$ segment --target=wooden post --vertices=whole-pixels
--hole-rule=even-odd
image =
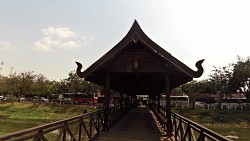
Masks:
[[[153,108],[155,108],[155,93],[153,96]]]
[[[157,94],[157,112],[160,113],[160,94],[161,93]]]
[[[121,107],[121,110],[123,110],[123,101],[124,97],[123,99],[123,93],[120,93],[120,99],[119,103]]]
[[[109,126],[108,128],[109,124],[108,126],[109,118],[109,108],[110,92],[110,77],[109,73],[106,74],[105,89],[105,95],[104,104],[105,108],[104,115],[104,131],[108,130]]]
[[[126,94],[126,105],[129,109],[131,105],[130,104],[130,98],[128,94]]]
[[[167,73],[165,74],[166,90],[166,112],[167,116],[166,114],[167,120],[167,132],[168,136],[172,136],[173,126],[172,127],[171,113],[171,109],[170,98],[171,92],[170,85],[170,81],[169,74]]]
[[[131,109],[134,108],[133,105],[133,96],[130,96],[130,101]]]

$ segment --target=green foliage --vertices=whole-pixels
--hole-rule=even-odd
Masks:
[[[39,96],[46,97],[52,99],[57,95],[63,93],[77,93],[94,94],[101,90],[102,89],[98,86],[88,82],[80,78],[76,75],[75,71],[71,71],[69,74],[69,77],[63,80],[58,81],[52,80],[54,81],[49,81],[44,75],[40,74],[34,74],[34,72],[26,72],[18,74],[15,73],[10,75],[6,77],[0,75],[0,95],[2,95],[10,97],[18,97],[16,98],[24,97],[28,97]]]
[[[190,102],[191,102],[193,106],[197,97],[199,97],[199,94],[206,93],[210,93],[217,94],[218,96],[218,106],[216,107],[220,108],[221,101],[224,96],[230,97],[232,95],[231,94],[239,92],[244,93],[247,98],[249,103],[250,103],[250,59],[249,57],[245,59],[238,57],[238,59],[237,63],[235,63],[229,64],[223,67],[214,67],[214,68],[209,76],[209,78],[201,81],[192,81],[188,83],[181,86],[172,92],[180,92],[182,91],[187,94],[190,98]],[[181,89],[182,90],[177,90],[177,89]]]
[[[196,81],[192,81],[188,83],[183,85],[180,87],[182,91],[186,93],[189,97],[190,99],[191,107],[194,108],[195,106],[195,101],[198,95],[202,90],[200,86],[201,83]]]
[[[224,91],[223,92],[228,89],[228,85],[229,81],[232,77],[232,66],[230,63],[228,66],[220,67],[218,68],[214,67],[214,71],[213,69],[211,76],[210,74],[210,79],[209,79],[212,84],[213,84],[214,88],[214,89],[216,93],[220,92]]]
[[[237,62],[234,66],[233,76],[231,80],[230,78],[229,85],[230,91],[234,92],[237,91],[245,93],[246,96],[248,100],[249,103],[250,101],[250,57],[249,57],[245,59],[238,57],[238,61]]]

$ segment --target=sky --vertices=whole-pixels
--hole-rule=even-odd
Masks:
[[[145,33],[156,43],[192,69],[196,70],[195,63],[201,59],[205,59],[203,66],[205,70],[203,76],[199,79],[207,79],[214,67],[224,66],[237,61],[237,55],[244,58],[250,56],[250,0],[142,0],[108,0],[104,1],[90,0],[27,0],[23,1],[17,0],[0,0],[0,74],[6,76],[12,72],[18,73],[32,71],[36,74],[43,74],[50,80],[61,80],[67,78],[70,71],[76,70],[75,60],[83,63],[83,69],[86,69],[119,42],[127,33],[136,19]]]

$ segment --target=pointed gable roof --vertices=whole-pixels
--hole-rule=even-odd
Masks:
[[[156,72],[158,73],[162,72],[171,73],[176,77],[171,80],[176,81],[180,81],[173,85],[172,84],[172,88],[176,87],[187,82],[192,80],[193,78],[197,78],[201,76],[203,72],[203,68],[201,65],[204,60],[201,60],[196,63],[197,70],[195,71],[191,69],[162,48],[150,39],[143,31],[136,20],[135,20],[131,28],[125,37],[109,51],[105,54],[88,68],[85,71],[81,72],[82,66],[80,63],[76,62],[78,66],[77,71],[78,76],[87,80],[98,84],[102,84],[101,82],[101,75],[106,72],[107,72],[113,69],[112,68],[108,68],[110,63],[111,62],[117,58],[118,58],[132,46],[136,44],[137,45],[156,58],[161,62],[166,63],[166,68],[168,67],[168,69],[163,69],[162,71],[157,70],[152,70],[152,73]],[[123,71],[128,73],[130,72],[134,72],[133,70],[129,70],[129,72],[127,69]],[[147,71],[145,72],[150,72],[150,69]],[[135,72],[139,72],[141,71],[135,71]],[[144,72],[143,69],[141,72]]]

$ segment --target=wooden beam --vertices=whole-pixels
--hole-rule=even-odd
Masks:
[[[104,116],[104,131],[108,131],[108,127],[109,129],[108,125],[109,109],[110,92],[110,74],[108,73],[106,74],[105,87],[105,96],[104,103],[105,109],[104,113],[105,111]]]
[[[157,104],[158,102],[157,106],[157,110],[159,114],[160,110],[160,93],[158,93],[157,96]]]
[[[131,109],[134,108],[133,105],[133,96],[131,94],[130,98],[130,101]]]
[[[123,103],[124,97],[123,99],[123,94],[124,93],[120,92],[120,98],[119,103],[121,107],[121,110],[123,110]]]
[[[156,95],[154,93],[153,95],[153,107],[155,108],[156,99]]]
[[[112,68],[107,71],[111,72],[115,72],[118,73],[116,72],[125,73],[134,72],[138,72],[153,73],[151,72],[163,73],[167,71],[167,69],[161,66],[139,66],[139,68],[135,69],[134,69],[132,65],[127,65],[129,66],[112,66]]]
[[[171,106],[170,101],[171,89],[170,78],[168,73],[165,74],[166,90],[166,110],[167,114],[166,112],[167,116],[166,114],[167,120],[167,132],[168,136],[172,136],[173,126],[172,127],[171,112]]]

